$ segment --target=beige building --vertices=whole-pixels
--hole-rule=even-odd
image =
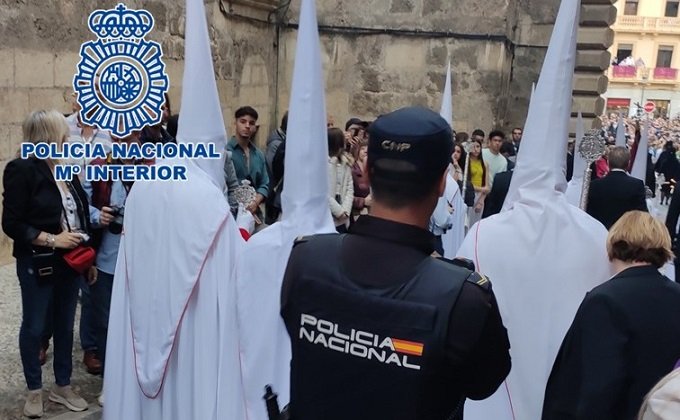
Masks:
[[[624,111],[632,115],[638,112],[638,105],[650,101],[656,104],[655,116],[675,116],[680,114],[680,40],[680,0],[618,0],[615,5],[617,9],[617,18],[613,28],[615,32],[615,41],[610,49],[613,64],[609,71],[609,87],[606,94],[608,111]]]

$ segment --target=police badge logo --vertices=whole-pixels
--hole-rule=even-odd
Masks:
[[[81,59],[73,83],[78,102],[81,107],[80,116],[82,122],[108,130],[117,137],[125,137],[135,130],[139,130],[148,125],[158,124],[162,118],[162,108],[165,93],[169,90],[169,79],[165,71],[165,65],[162,61],[162,48],[157,42],[144,40],[143,37],[150,32],[154,25],[153,15],[145,10],[130,10],[123,4],[118,4],[114,10],[96,10],[90,14],[88,22],[89,29],[100,39],[83,43],[80,52]]]

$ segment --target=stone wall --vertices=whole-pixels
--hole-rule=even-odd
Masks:
[[[492,126],[505,125],[505,101],[500,97],[507,87],[507,79],[512,59],[507,34],[510,23],[507,17],[508,0],[459,0],[453,1],[431,0],[387,0],[378,2],[321,0],[317,2],[326,73],[328,110],[339,126],[351,116],[370,119],[401,106],[416,104],[439,109],[444,82],[447,59],[451,59],[453,68],[454,124],[458,131],[470,131],[478,127],[488,131]],[[296,31],[291,28],[297,21],[299,2],[294,1],[288,16],[290,25],[285,29],[280,54],[284,80],[290,80],[293,65]],[[282,101],[280,107],[287,106],[289,84],[279,86]]]
[[[417,104],[440,108],[447,58],[451,57],[453,69],[454,123],[457,131],[469,131],[478,127],[488,132],[493,127],[510,128],[524,123],[531,83],[537,80],[560,0],[317,0],[326,82],[327,109],[339,127],[351,116],[371,118],[401,106]],[[0,171],[15,154],[21,139],[21,122],[30,111],[39,108],[55,108],[65,113],[70,112],[71,82],[76,69],[80,43],[96,38],[87,28],[88,14],[95,9],[115,7],[117,0],[0,0],[0,148]],[[258,143],[262,144],[288,106],[297,32],[296,27],[300,1],[294,0],[286,7],[287,0],[206,0],[216,77],[227,130],[233,133],[233,113],[238,106],[251,105],[260,112]],[[152,12],[157,23],[150,37],[163,45],[164,57],[171,84],[170,95],[173,111],[179,112],[184,56],[184,0],[129,0],[124,3],[130,8],[144,8]],[[580,43],[596,52],[580,56],[581,69],[597,79],[609,61],[597,50],[606,44],[607,19],[602,17],[611,0],[583,0],[592,3],[598,19],[589,19],[587,24],[600,29],[589,31]],[[581,86],[577,103],[594,111],[601,106],[599,96],[607,78],[594,84],[587,77],[576,84]],[[10,258],[10,240],[0,233],[0,262]]]

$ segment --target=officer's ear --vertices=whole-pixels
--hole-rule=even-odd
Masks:
[[[447,167],[440,178],[439,181],[437,193],[438,193],[438,197],[442,197],[444,194],[446,186],[447,177],[449,174],[449,168]]]

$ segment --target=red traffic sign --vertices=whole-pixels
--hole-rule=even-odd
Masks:
[[[649,101],[645,103],[644,108],[643,108],[645,112],[650,113],[654,112],[655,108],[655,103],[650,101]]]

